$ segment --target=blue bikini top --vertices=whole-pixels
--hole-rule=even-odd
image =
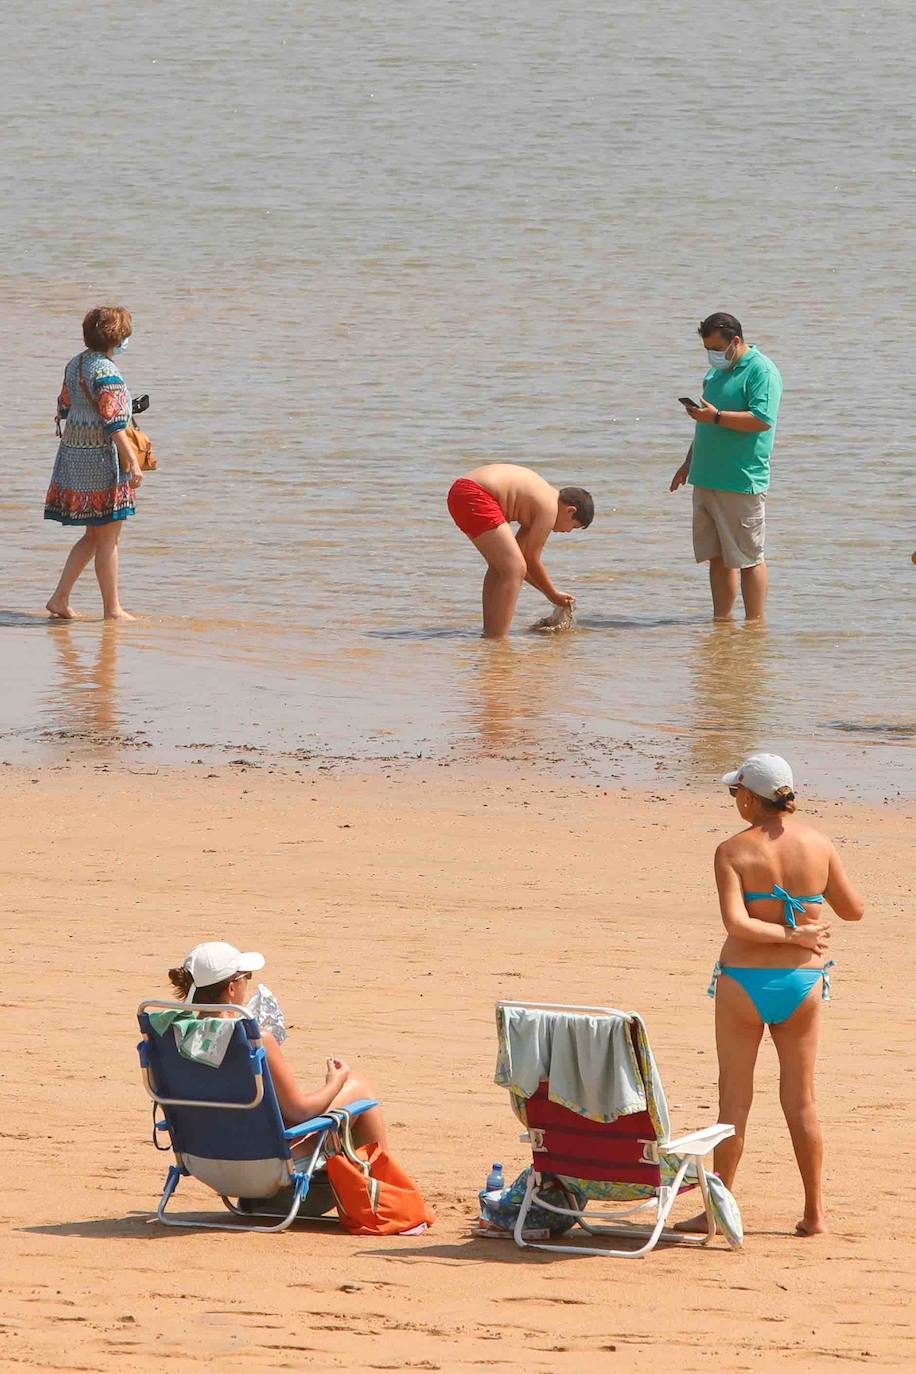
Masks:
[[[784,906],[784,918],[786,926],[797,929],[796,914],[804,915],[806,904],[821,904],[825,901],[823,894],[803,897],[794,897],[779,886],[774,884],[773,892],[764,893],[755,893],[747,892],[743,894],[746,902],[774,898],[783,902]]]

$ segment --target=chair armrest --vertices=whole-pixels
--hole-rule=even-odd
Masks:
[[[719,1123],[715,1125],[699,1130],[669,1142],[658,1142],[659,1153],[668,1153],[682,1156],[689,1155],[706,1155],[725,1140],[735,1135],[734,1125]]]
[[[336,1112],[342,1112],[353,1118],[360,1116],[369,1110],[380,1105],[377,1100],[366,1099],[351,1103],[341,1107],[332,1109]]]
[[[284,1139],[296,1139],[320,1131],[333,1129],[335,1122],[329,1116],[319,1116],[296,1126],[284,1129]]]
[[[322,1115],[296,1126],[284,1130],[284,1138],[289,1139],[294,1139],[323,1130],[333,1129],[338,1124],[332,1116]],[[334,1108],[335,1113],[342,1113],[352,1117],[357,1117],[379,1104],[374,1100],[362,1100],[339,1108]]]

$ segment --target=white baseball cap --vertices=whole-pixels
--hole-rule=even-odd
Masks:
[[[266,961],[260,953],[254,952],[243,953],[229,943],[218,941],[199,943],[184,960],[183,967],[191,974],[192,986],[188,994],[189,1001],[198,987],[210,987],[231,978],[238,973],[253,972],[263,968]]]
[[[787,787],[794,793],[794,782],[791,767],[785,759],[776,755],[763,753],[749,756],[737,770],[723,775],[721,782],[729,786],[742,785],[759,797],[771,801],[777,800],[777,795],[782,788]]]

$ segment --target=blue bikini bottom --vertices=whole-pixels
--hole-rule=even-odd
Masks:
[[[719,975],[727,975],[747,992],[763,1022],[768,1025],[779,1024],[789,1019],[809,994],[818,981],[822,979],[822,1000],[830,1001],[830,969],[835,961],[830,961],[821,969],[788,969],[723,966],[717,961],[707,995],[714,996]]]

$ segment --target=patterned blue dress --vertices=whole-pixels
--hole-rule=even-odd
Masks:
[[[134,491],[129,482],[129,474],[120,470],[117,451],[111,435],[127,427],[131,419],[131,397],[117,365],[107,355],[90,350],[75,356],[67,365],[57,407],[58,420],[65,423],[45,503],[44,517],[65,525],[96,526],[135,514]]]

